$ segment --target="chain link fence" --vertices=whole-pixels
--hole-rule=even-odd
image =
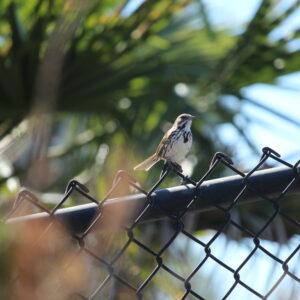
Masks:
[[[297,286],[293,295],[300,298],[299,272],[295,266],[300,257],[300,238],[299,204],[293,211],[285,209],[286,203],[300,194],[299,175],[299,160],[294,166],[281,159],[278,153],[266,147],[259,162],[250,172],[244,173],[234,167],[231,159],[222,153],[215,153],[209,169],[197,182],[173,169],[167,168],[153,187],[147,191],[126,171],[120,171],[116,176],[112,187],[102,201],[93,198],[86,187],[73,179],[68,185],[63,199],[52,209],[42,203],[29,191],[22,191],[5,221],[9,226],[21,228],[19,234],[26,237],[25,227],[34,228],[34,236],[24,243],[31,253],[30,269],[36,269],[41,260],[46,260],[46,256],[59,257],[59,264],[49,261],[44,270],[53,269],[53,280],[49,279],[48,273],[41,275],[46,277],[51,290],[69,299],[240,299],[236,291],[244,290],[247,294],[246,299],[288,299],[287,294],[285,298],[276,293],[287,279]],[[296,237],[296,246],[283,256],[264,245],[264,234],[277,219],[290,227],[290,233]],[[254,257],[259,253],[281,269],[279,278],[271,280],[272,283],[264,293],[248,280],[249,274],[243,270],[252,270],[250,274],[260,280],[269,273],[256,269]],[[217,255],[216,244],[229,230],[238,232],[243,239],[250,241],[246,254],[239,258],[238,252],[222,249],[227,258]],[[244,221],[237,218],[234,210],[254,203],[264,204],[255,211],[259,214],[267,207],[267,216],[256,231]],[[210,297],[207,292],[208,286],[202,283],[204,270],[208,264],[214,264],[214,274],[225,272],[231,280],[224,280],[218,284],[217,291],[212,290]],[[190,229],[187,223],[193,218],[200,221],[202,215],[211,212],[218,214],[220,221],[216,224],[203,224],[199,227],[205,229],[214,228],[209,235],[202,235]],[[28,292],[28,266],[16,268],[11,280],[15,294]],[[175,175],[181,177],[182,185],[167,189],[157,190],[167,177]],[[219,179],[207,180],[212,173],[221,166],[236,175]],[[275,161],[283,167],[258,171],[262,166],[271,161]],[[170,225],[164,239],[159,239],[159,232],[165,229],[161,224],[167,220]],[[62,208],[74,198],[86,204],[73,207]],[[29,214],[32,210],[20,213],[26,202],[40,213]],[[196,260],[184,246],[186,241],[192,244],[193,252],[197,254]],[[181,255],[170,258],[170,254],[176,247]],[[44,299],[43,288],[39,288],[37,299]],[[120,196],[120,191],[131,191],[130,195]],[[155,230],[151,240],[147,239],[150,230]],[[149,229],[150,222],[158,225]]]

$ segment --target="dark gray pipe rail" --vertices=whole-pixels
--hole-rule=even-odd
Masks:
[[[192,184],[178,186],[155,191],[151,196],[151,200],[155,205],[149,209],[148,213],[144,215],[141,221],[151,221],[166,217],[166,212],[169,214],[176,214],[185,209],[187,204],[197,195],[197,199],[189,211],[196,211],[200,212],[215,209],[214,204],[222,205],[231,203],[244,187],[245,183],[242,177],[238,175],[205,181],[201,185],[197,190]],[[286,188],[295,177],[295,170],[285,167],[280,167],[254,172],[247,181],[248,187],[239,199],[239,203],[243,203],[262,199],[257,195],[260,193],[268,197],[277,196]],[[68,208],[59,209],[55,212],[54,216],[66,224],[72,232],[77,233],[83,232],[91,223],[99,211],[97,204],[92,203]],[[135,194],[106,200],[101,209],[103,216],[114,218],[114,212],[121,210],[129,210],[131,221],[135,219],[148,202],[147,197],[143,194]],[[38,213],[6,220],[8,224],[20,224],[20,222],[26,222],[51,221],[51,217],[46,213]],[[300,184],[298,180],[288,190],[289,195],[300,193]],[[299,173],[300,168],[296,169]]]

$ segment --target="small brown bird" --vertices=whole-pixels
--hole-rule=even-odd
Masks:
[[[180,114],[176,119],[173,125],[166,133],[159,144],[154,154],[145,160],[141,163],[134,167],[134,170],[144,170],[148,171],[152,166],[160,160],[163,159],[181,172],[182,172],[182,168],[179,164],[182,162],[189,151],[192,145],[192,137],[191,126],[194,116],[187,114]]]

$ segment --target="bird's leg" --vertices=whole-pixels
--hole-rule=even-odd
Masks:
[[[176,170],[178,172],[183,173],[182,167],[177,163],[173,163],[173,167],[175,171]],[[182,177],[180,183],[183,185],[187,184],[188,182],[185,176],[182,174],[184,177]]]
[[[181,173],[183,172],[182,168],[179,164],[174,162],[170,162],[170,166],[175,170]]]
[[[187,176],[183,176],[185,177],[181,178],[180,184],[183,185],[185,185],[189,183],[188,179],[187,181]]]
[[[175,171],[181,173],[183,172],[181,165],[180,165],[177,163],[169,161],[170,162],[168,162],[171,168]],[[183,185],[187,183],[186,179],[184,178],[181,179],[181,184],[183,184]]]

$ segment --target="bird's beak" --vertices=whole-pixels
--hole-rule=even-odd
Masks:
[[[192,115],[191,116],[190,118],[193,119],[196,117]]]

